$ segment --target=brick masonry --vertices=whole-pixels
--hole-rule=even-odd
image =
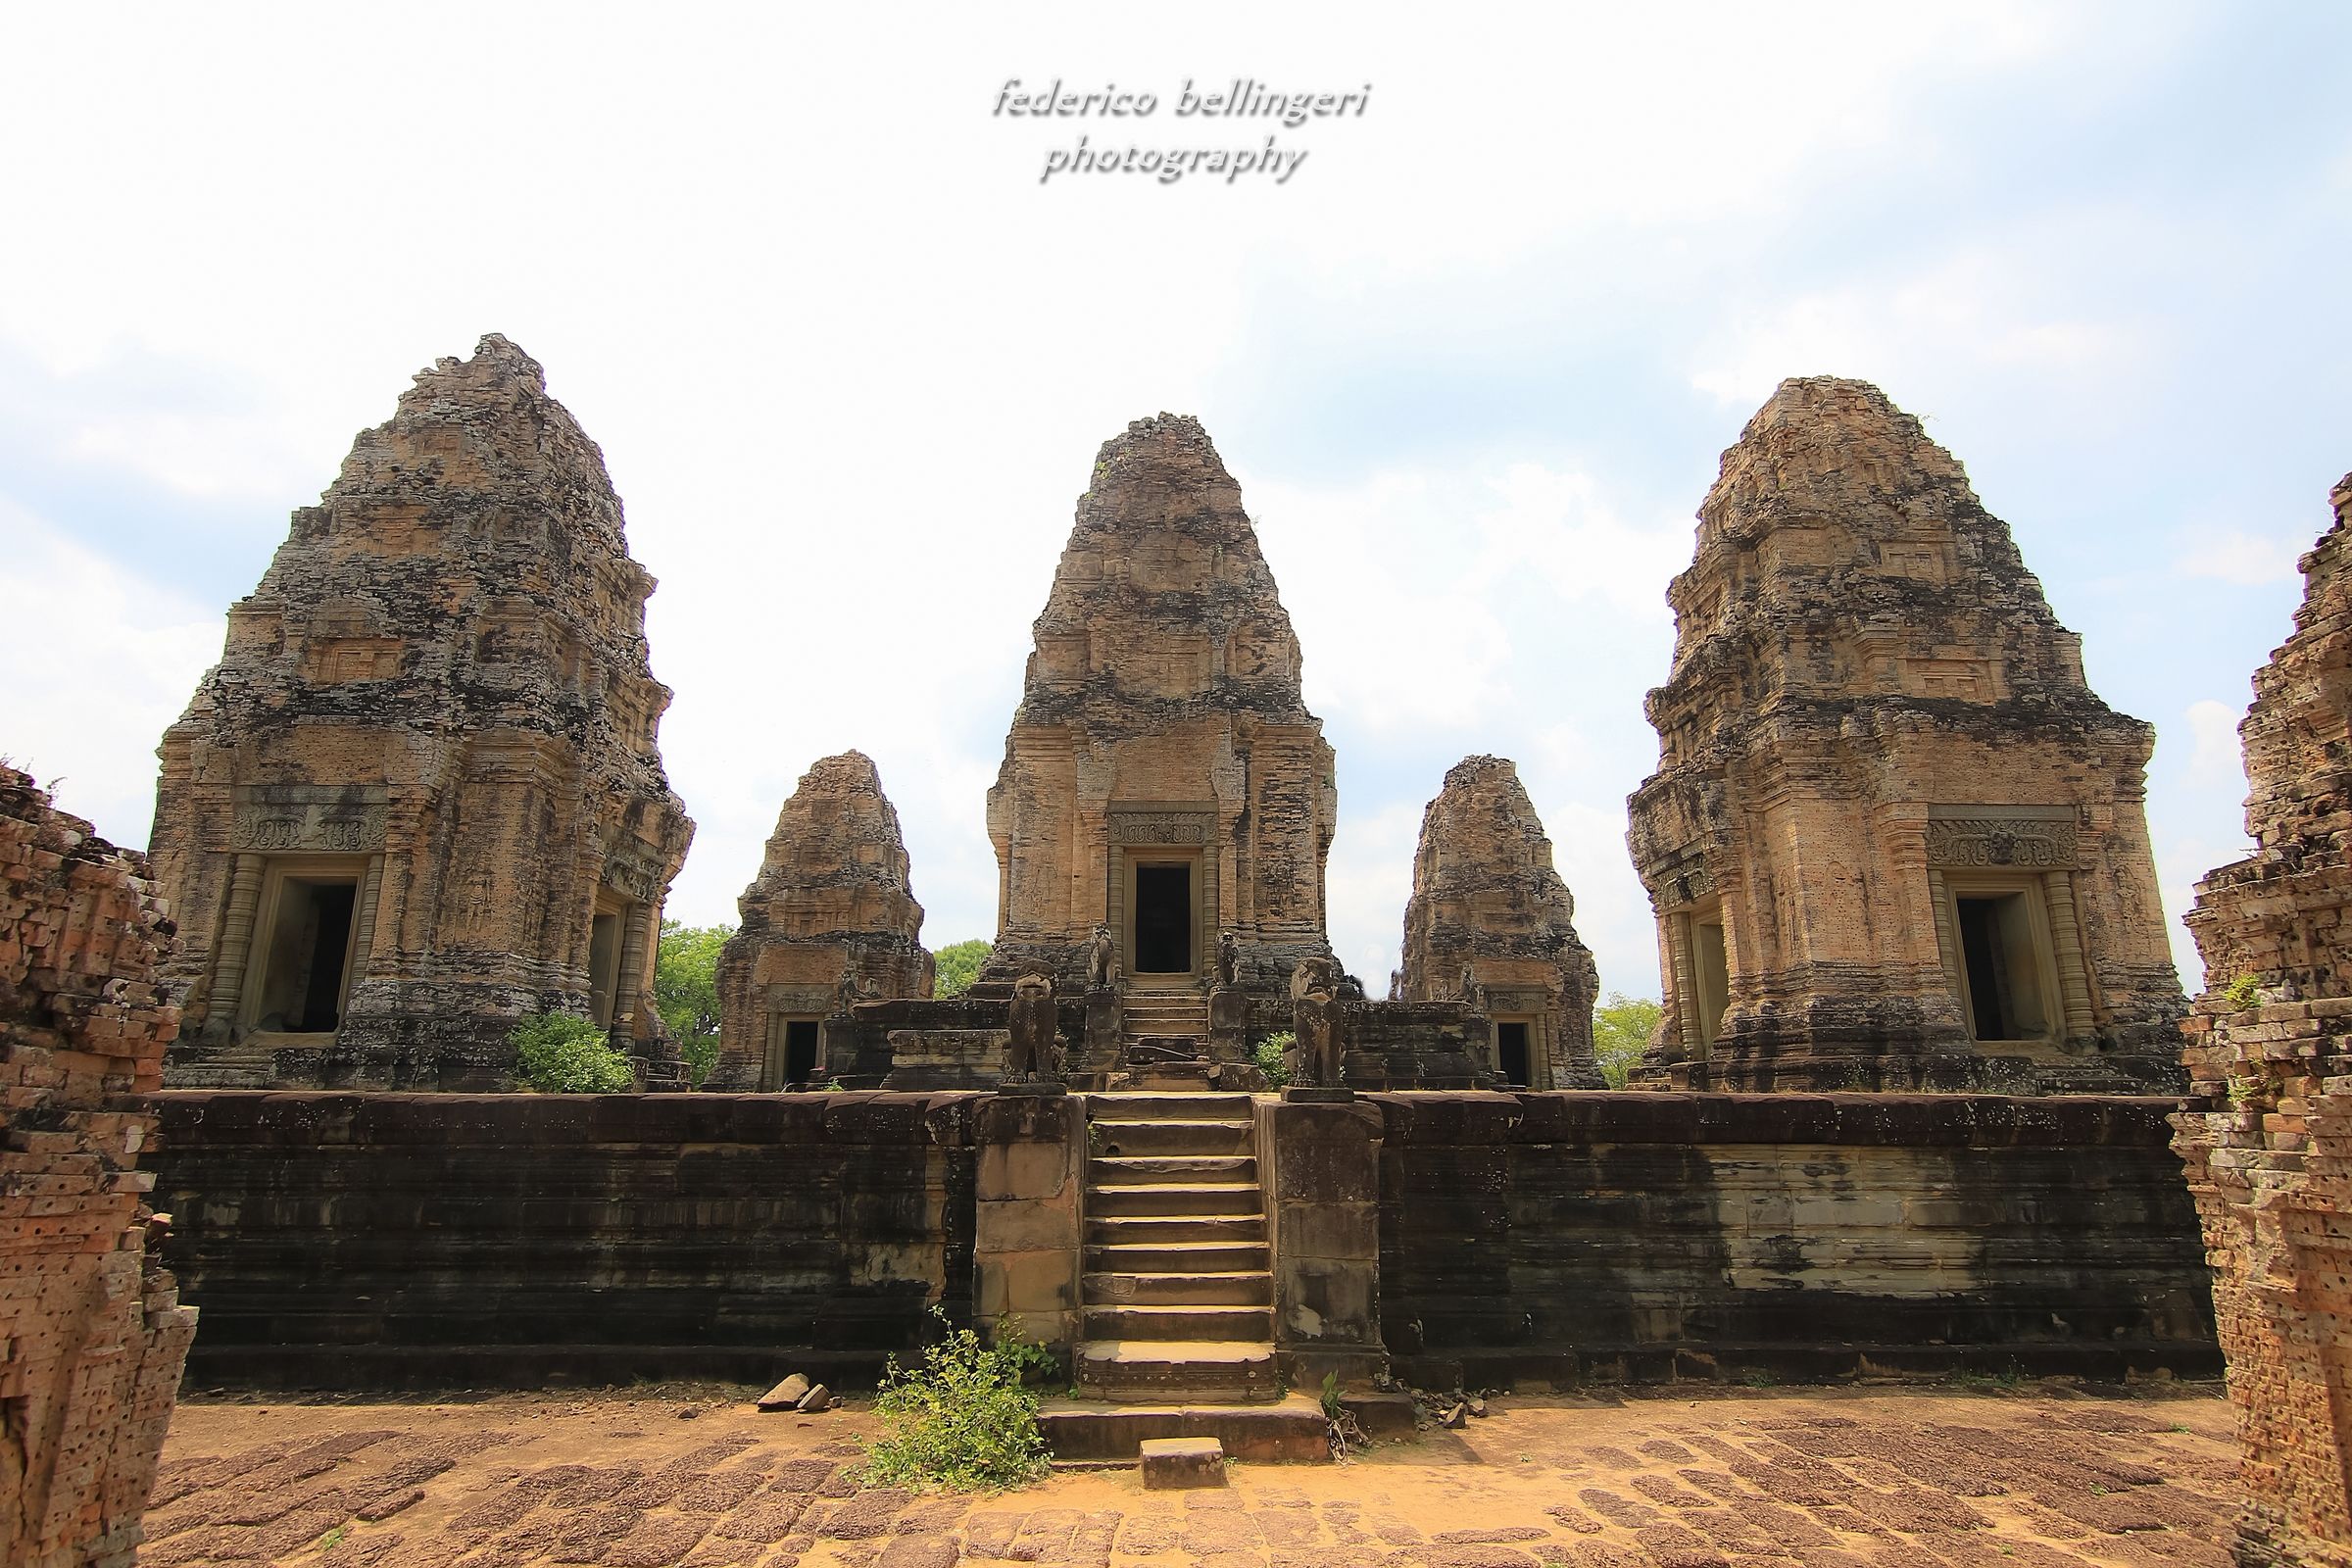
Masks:
[[[147,1246],[152,1221],[144,1197],[153,1177],[135,1168],[155,1122],[134,1095],[158,1087],[164,1047],[179,1025],[174,997],[154,978],[175,933],[140,858],[94,836],[88,823],[57,811],[28,776],[0,765],[0,1561],[19,1568],[130,1564],[196,1317]]]
[[[2175,1123],[2214,1271],[2218,1322],[2244,1451],[2242,1473],[2251,1500],[2236,1546],[2241,1564],[2338,1568],[2352,1558],[2352,949],[2344,930],[2352,896],[2352,725],[2344,692],[2352,671],[2352,474],[2333,489],[2334,523],[2301,562],[2308,588],[2291,636],[2254,679],[2255,701],[2240,729],[2251,789],[2246,823],[2257,853],[2205,877],[2187,921],[2198,942],[2209,988],[2192,1006],[2186,1061],[2197,1100]]]

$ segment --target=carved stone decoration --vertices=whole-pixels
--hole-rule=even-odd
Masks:
[[[1236,484],[1199,422],[1164,414],[1136,423],[1102,447],[1035,631],[1035,648],[987,813],[1000,870],[1000,924],[978,991],[999,994],[1023,972],[1052,974],[1066,992],[1089,982],[1096,928],[1108,927],[1128,983],[1207,990],[1219,933],[1231,929],[1241,950],[1240,975],[1275,1004],[1279,980],[1300,956],[1327,956],[1323,876],[1337,811],[1332,753],[1300,694],[1298,647]],[[1134,950],[1137,918],[1176,923],[1181,940],[1157,945],[1149,970]],[[1138,907],[1144,898],[1174,899],[1177,885],[1156,876],[1140,892],[1136,867],[1182,875],[1186,907]]]
[[[2012,866],[2071,870],[2079,867],[2078,822],[2072,810],[2053,815],[1998,814],[1987,808],[1932,807],[1927,831],[1927,863],[1937,869]]]
[[[2004,523],[1983,509],[1959,464],[1873,385],[1812,377],[1786,381],[1749,422],[1701,507],[1693,564],[1668,589],[1678,634],[1671,673],[1645,704],[1662,745],[1659,768],[1631,799],[1629,844],[1657,918],[1666,1018],[1637,1085],[1722,1088],[2163,1092],[2179,1082],[2175,1041],[2184,1004],[2172,966],[2142,802],[2150,726],[2110,710],[2085,684],[2079,638],[2056,620]]]
[[[2339,1152],[2352,1140],[2352,860],[2343,806],[2352,793],[2352,480],[2349,473],[2332,490],[2333,524],[2300,562],[2307,589],[2290,637],[2254,676],[2254,702],[2239,729],[2251,790],[2244,816],[2255,854],[2207,874],[2186,920],[2202,954],[2207,988],[2187,1021],[2186,1063],[2196,1100],[2175,1119],[2176,1141],[2202,1224],[2250,1505],[2240,1521],[2236,1562],[2336,1568],[2352,1566],[2352,1412],[2344,1401],[2352,1308],[2342,1286],[2352,1262],[2344,1216],[2352,1210],[2352,1182]]]
[[[1511,760],[1484,756],[1467,759],[1450,769],[1425,812],[1415,858],[1413,891],[1405,912],[1400,967],[1391,988],[1395,1000],[1406,1002],[1461,1001],[1505,1022],[1526,1047],[1525,1086],[1534,1089],[1603,1088],[1594,1054],[1592,1016],[1599,986],[1594,960],[1573,926],[1574,899],[1554,867],[1551,845]]]
[[[1241,946],[1238,933],[1228,927],[1219,937],[1217,956],[1216,980],[1219,986],[1230,988],[1240,985],[1241,957]]]
[[[164,738],[153,841],[156,872],[174,908],[182,939],[171,972],[191,994],[166,1077],[174,1086],[339,1085],[456,1090],[509,1087],[514,1021],[531,1011],[596,1016],[659,1082],[677,1070],[649,995],[661,907],[694,830],[664,776],[656,734],[670,694],[650,671],[643,610],[655,582],[628,554],[621,512],[597,448],[547,391],[540,366],[495,333],[468,360],[443,359],[419,374],[387,423],[361,433],[318,506],[302,508],[254,593],[231,609],[224,653]]]
[[[766,1062],[779,1019],[845,1014],[859,1002],[930,997],[933,987],[933,959],[919,942],[924,910],[914,898],[900,821],[871,759],[854,751],[819,760],[808,768],[781,808],[758,873],[738,899],[739,928],[722,949],[715,975],[720,1010],[720,1055],[703,1084],[709,1090],[746,1090],[780,1086],[782,1064]]]
[[[1058,1023],[1052,977],[1034,973],[1021,976],[1014,984],[1007,1016],[1008,1039],[1003,1079],[1007,1087],[1054,1082],[1056,1078],[1054,1061]]]

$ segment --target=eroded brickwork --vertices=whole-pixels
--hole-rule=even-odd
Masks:
[[[156,1122],[136,1095],[159,1087],[163,1052],[180,1017],[156,969],[171,948],[173,928],[139,858],[92,835],[89,824],[57,811],[27,776],[0,765],[0,1561],[18,1568],[129,1564],[196,1318],[147,1247],[150,1225],[144,1198],[153,1178],[134,1167]]]
[[[643,610],[654,580],[627,553],[621,510],[596,446],[546,389],[540,365],[495,333],[466,361],[444,359],[418,375],[388,423],[362,433],[319,506],[302,509],[256,591],[231,609],[224,655],[165,737],[152,854],[183,932],[172,974],[190,987],[183,1034],[172,1056],[174,1084],[502,1088],[513,1056],[505,1039],[520,1013],[564,1009],[611,1023],[617,1042],[648,1060],[671,1061],[649,992],[662,904],[693,829],[664,777],[655,736],[670,693],[650,673]]]
[[[1000,775],[989,796],[988,821],[1001,868],[1000,930],[985,981],[1003,985],[1029,968],[1054,976],[1066,995],[1085,988],[1087,947],[1098,924],[1108,925],[1126,975],[1204,988],[1225,932],[1235,933],[1237,987],[1263,996],[1279,995],[1299,958],[1328,956],[1323,875],[1338,808],[1333,755],[1301,698],[1299,647],[1235,483],[1198,421],[1166,414],[1139,421],[1102,447],[1042,615]],[[1139,945],[1137,921],[1155,910],[1169,918]]]
[[[908,858],[898,817],[871,760],[854,751],[818,760],[802,778],[780,811],[759,873],[738,901],[741,925],[722,951],[715,976],[721,1008],[721,1057],[703,1087],[716,1090],[774,1089],[787,1081],[791,1025],[798,1020],[811,1035],[823,1020],[846,1020],[856,1002],[931,996],[933,961],[919,940],[923,911],[910,890]],[[812,1055],[807,1066],[831,1065]]]
[[[1513,1024],[1522,1032],[1498,1064],[1510,1082],[1533,1089],[1602,1088],[1592,1036],[1592,1015],[1598,989],[1596,965],[1572,925],[1573,898],[1554,866],[1550,843],[1511,760],[1482,755],[1464,760],[1446,772],[1441,794],[1425,808],[1393,1000],[1414,1002],[1466,1001],[1494,1018],[1498,1045]]]
[[[2255,701],[2240,730],[2251,790],[2245,819],[2257,853],[2206,876],[2187,918],[2205,965],[2207,989],[2191,1010],[2186,1060],[2198,1104],[2175,1120],[2215,1276],[2216,1306],[2252,1501],[2238,1547],[2241,1563],[2329,1568],[2352,1565],[2352,474],[2333,490],[2334,524],[2301,563],[2308,586],[2291,637],[2254,677]]]
[[[1661,767],[1632,798],[1631,848],[1658,917],[1666,1016],[1641,1082],[1743,1089],[1991,1089],[2006,1092],[2130,1092],[2178,1084],[2177,1026],[2185,1005],[2170,958],[2142,803],[2151,728],[2109,709],[2084,683],[2079,638],[2058,624],[2004,523],[1980,505],[1959,464],[1873,385],[1812,377],[1786,381],[1750,421],[1701,507],[1694,564],[1670,585],[1679,629],[1672,674],[1645,705],[1662,746]]]

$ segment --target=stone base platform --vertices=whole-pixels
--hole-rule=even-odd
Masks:
[[[1294,1393],[1277,1402],[1260,1404],[1110,1404],[1061,1399],[1047,1401],[1040,1415],[1040,1429],[1056,1459],[1102,1460],[1137,1458],[1146,1441],[1172,1439],[1215,1439],[1229,1458],[1258,1462],[1326,1462],[1329,1458],[1328,1422],[1317,1399]]]

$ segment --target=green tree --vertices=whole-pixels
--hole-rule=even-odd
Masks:
[[[541,1013],[524,1017],[510,1034],[510,1042],[516,1050],[516,1072],[533,1091],[555,1094],[625,1094],[636,1087],[630,1060],[610,1047],[607,1031],[590,1020],[570,1014]]]
[[[992,943],[983,939],[972,939],[949,945],[935,953],[935,998],[950,998],[962,994],[974,983],[981,967],[992,951]]]
[[[1593,1038],[1600,1070],[1610,1089],[1625,1089],[1631,1069],[1639,1063],[1663,1013],[1660,1001],[1628,998],[1620,992],[1610,992],[1593,1012]]]
[[[717,1060],[719,1046],[719,1008],[714,973],[723,945],[736,931],[730,924],[695,928],[664,918],[658,950],[654,985],[657,1008],[689,1068],[692,1083],[698,1087]]]

